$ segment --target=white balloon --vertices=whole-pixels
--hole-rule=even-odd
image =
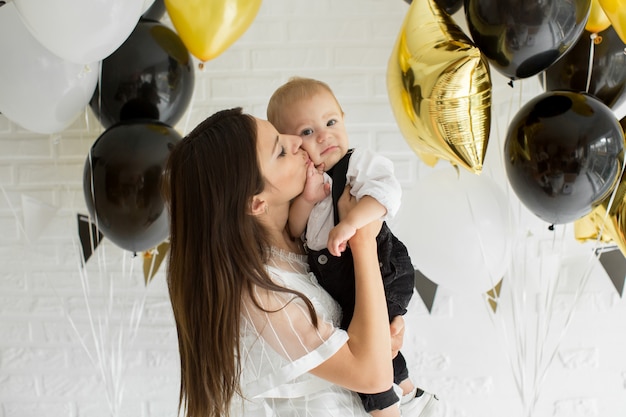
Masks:
[[[488,178],[450,167],[446,169],[437,169],[419,181],[413,189],[404,192],[402,207],[402,216],[411,216],[403,224],[409,224],[406,237],[399,236],[406,244],[415,267],[433,282],[453,292],[472,293],[482,293],[490,290],[502,279],[509,266],[511,246],[511,212],[507,197],[501,189]]]
[[[12,3],[0,7],[0,56],[2,60],[0,67],[0,112],[10,120],[26,129],[39,133],[47,134],[60,132],[70,125],[82,112],[92,96],[98,81],[100,63],[96,62],[89,65],[70,63],[53,54],[39,43],[31,34],[24,25]]]
[[[145,0],[56,0],[52,1],[32,0],[14,0],[13,2],[25,24],[37,40],[53,53],[66,60],[81,64],[102,60],[116,50],[128,37],[136,26],[143,11]]]

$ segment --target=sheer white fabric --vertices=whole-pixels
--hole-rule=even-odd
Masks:
[[[250,299],[245,299],[241,333],[241,360],[243,365],[241,383],[243,398],[235,397],[231,409],[232,416],[368,416],[357,394],[308,373],[313,368],[320,364],[339,350],[348,339],[347,333],[337,327],[341,312],[335,301],[318,285],[314,275],[307,270],[306,257],[273,249],[273,261],[268,270],[275,282],[303,293],[312,301],[318,317],[318,329],[313,326],[307,307],[302,300],[290,294],[284,294],[257,289],[255,295],[264,309],[273,312],[267,313],[257,308]]]

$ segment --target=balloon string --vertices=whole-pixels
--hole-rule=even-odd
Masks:
[[[85,123],[87,132],[91,132],[91,126],[89,118],[89,115],[88,106],[85,106],[84,113]]]
[[[98,101],[98,109],[100,114],[102,114],[102,81],[103,67],[102,63],[99,67],[98,82],[97,88],[98,92],[97,103]],[[99,126],[103,128],[103,126],[100,122]]]
[[[90,302],[89,301],[89,294],[90,292],[88,282],[89,284],[87,269],[80,264],[78,267],[84,301],[89,325],[96,355],[96,362],[95,364],[105,382],[108,380],[105,365],[105,354],[103,345],[104,341],[101,335],[101,320],[98,320],[99,324],[99,332],[96,331],[95,321]],[[109,407],[113,408],[112,400],[108,388],[105,393]],[[88,351],[88,356],[91,356]]]
[[[545,314],[542,322],[541,318],[542,314],[537,314],[536,341],[536,355],[534,381],[534,396],[536,402],[538,400],[540,389],[548,369],[557,350],[558,344],[556,345],[548,363],[544,365],[544,357],[547,353],[546,345],[552,330],[554,307],[558,285],[562,276],[559,262],[559,269],[555,275],[551,274],[545,274],[547,278],[545,296],[543,306]],[[564,245],[562,244],[564,240],[565,229],[564,227],[559,242],[561,244],[557,250],[558,259],[562,260],[564,256]],[[544,278],[544,263],[540,263],[540,276]],[[553,236],[552,249],[555,250],[556,242],[556,232]],[[542,335],[539,330],[543,330]]]
[[[593,69],[593,62],[594,56],[595,42],[594,42],[597,37],[597,33],[592,33],[590,36],[591,41],[590,44],[590,48],[588,66],[588,71],[587,78],[586,87],[585,91],[588,93],[589,91],[591,80]]]
[[[78,273],[80,280],[91,336],[95,353],[95,357],[86,345],[84,338],[77,328],[69,313],[65,314],[68,319],[87,355],[90,360],[102,376],[104,382],[108,381],[106,369],[105,370],[104,339],[98,336],[99,332],[96,331],[95,320],[89,300],[91,292],[90,284],[91,280],[89,279],[86,261],[81,250],[79,250],[76,239],[72,236],[72,242],[75,252],[80,253],[82,261],[77,264]],[[90,230],[90,242],[92,253],[98,261],[98,268],[100,281],[102,281],[102,277],[107,268],[103,271],[102,267],[104,256],[103,250],[96,252],[94,247],[93,234]],[[114,408],[113,402],[108,389],[105,392],[108,405],[111,410]],[[91,167],[91,149],[88,155],[90,169]],[[75,201],[74,196],[74,191],[68,201]],[[92,180],[92,194],[93,192],[93,178]],[[98,321],[101,326],[100,317]]]
[[[29,244],[32,243],[29,238],[24,226],[20,220],[16,210],[13,206],[3,185],[0,182],[0,189],[2,192],[12,213],[19,228],[19,229],[22,233]]]
[[[99,222],[98,217],[96,212],[95,189],[94,177],[93,172],[93,159],[92,155],[93,151],[93,147],[88,153],[89,174],[90,188],[90,194],[91,200],[93,207],[94,212],[93,221],[90,212],[88,215],[89,226],[91,229],[91,221],[96,226],[96,230],[99,231]],[[92,255],[96,253],[96,245],[94,240],[95,238],[94,234],[90,230],[89,234],[90,244]],[[103,257],[98,254],[96,257],[98,260],[99,269],[102,274],[102,265]],[[101,253],[102,251],[97,252]],[[86,265],[86,259],[85,262]]]
[[[147,289],[143,293],[141,299],[133,301],[132,309],[128,315],[125,311],[119,312],[115,303],[116,288],[115,281],[108,271],[100,271],[99,277],[102,285],[103,276],[108,279],[108,285],[102,287],[107,289],[106,300],[101,311],[96,313],[91,303],[92,298],[89,286],[90,279],[87,267],[82,263],[78,263],[78,269],[89,327],[91,336],[92,348],[88,348],[86,338],[79,330],[74,320],[64,306],[65,315],[90,361],[100,374],[105,385],[104,394],[112,416],[119,416],[125,387],[124,381],[125,361],[125,355],[136,339],[147,296]],[[134,262],[127,268],[127,258],[128,252],[123,251],[122,274],[124,278],[132,277],[134,269]],[[75,238],[71,238],[75,251],[80,252]],[[114,319],[119,314],[119,326],[115,326]],[[127,306],[121,305],[124,310]]]
[[[467,192],[466,191],[465,197],[472,222],[471,223],[474,228],[478,241],[482,259],[484,265],[489,265],[489,261],[486,256],[486,250],[483,241],[475,214],[472,205],[472,203]],[[497,283],[494,280],[493,274],[488,270],[489,276],[488,278],[490,282],[491,288],[494,288]],[[460,178],[460,172],[459,174],[459,180]],[[503,277],[497,277],[501,279]]]
[[[520,398],[523,396],[522,391],[522,378],[519,371],[520,371],[519,367],[516,368],[514,359],[511,354],[512,348],[510,339],[508,334],[508,330],[504,319],[500,320],[501,325],[500,327],[496,321],[496,313],[491,306],[489,302],[489,297],[485,296],[483,300],[487,301],[484,304],[488,316],[493,326],[497,329],[501,327],[503,336],[504,337],[505,351],[513,377],[518,394]],[[499,295],[494,297],[499,306],[500,302],[503,297]],[[501,312],[500,317],[504,314],[503,309],[504,306],[499,307]],[[500,290],[504,292],[504,289]]]
[[[527,389],[528,376],[526,366],[528,362],[528,336],[525,331],[527,329],[526,320],[530,315],[528,301],[526,292],[527,288],[527,272],[526,267],[528,246],[524,244],[519,247],[522,260],[521,264],[511,257],[509,271],[506,275],[498,300],[498,306],[500,310],[500,326],[497,325],[495,318],[495,311],[488,310],[493,326],[502,330],[506,352],[515,385],[526,416],[531,416],[535,406],[528,402],[529,397]],[[510,314],[512,326],[508,326],[506,313]],[[499,302],[508,296],[509,304]],[[485,303],[486,308],[490,308],[489,302]]]
[[[543,347],[541,351],[541,356],[537,363],[539,367],[536,372],[537,378],[535,382],[535,398],[538,399],[540,388],[543,384],[547,375],[548,368],[551,366],[558,352],[558,349],[571,322],[575,312],[575,308],[580,300],[582,293],[590,279],[593,268],[593,257],[599,258],[600,251],[598,247],[599,243],[599,238],[596,242],[596,247],[590,253],[589,259],[586,265],[576,290],[574,297],[563,326],[552,351],[545,363],[543,357],[545,350]],[[556,290],[559,278],[563,275],[561,268],[559,268],[559,272],[556,280],[553,286],[548,288],[552,295],[546,298],[545,307],[547,314],[547,319],[548,327],[545,332],[543,338],[538,337],[538,340],[546,341],[549,333],[550,335],[550,327],[553,322],[553,308]]]
[[[527,385],[528,377],[526,373],[526,365],[528,362],[528,336],[525,330],[529,328],[526,320],[528,316],[527,312],[528,308],[528,303],[526,291],[527,285],[527,248],[524,244],[522,248],[522,258],[521,272],[516,268],[514,263],[512,270],[516,273],[512,276],[511,283],[518,285],[517,291],[511,289],[512,319],[517,345],[517,366],[519,370],[521,378],[521,386],[520,399],[524,408],[529,410],[528,415],[532,408],[527,401]],[[516,297],[519,293],[521,296],[521,301]]]
[[[590,278],[593,269],[592,256],[595,256],[595,250],[590,252],[590,257],[587,263],[579,284],[574,295],[574,299],[566,317],[564,325],[563,325],[555,346],[548,360],[544,365],[538,383],[539,388],[544,382],[547,375],[547,371],[555,359],[558,352],[558,348],[562,341],[574,315],[575,308],[580,300],[582,293]],[[559,275],[561,275],[561,271],[559,271]]]
[[[538,266],[538,276],[541,288],[545,289],[544,311],[531,311],[532,307],[528,302],[526,292],[528,285],[528,272],[525,265],[532,260],[527,253],[527,245],[523,245],[520,252],[522,263],[512,262],[505,288],[511,296],[511,312],[513,328],[508,330],[502,317],[505,340],[509,349],[511,345],[508,336],[507,331],[511,329],[514,333],[516,359],[512,357],[512,352],[507,351],[516,387],[523,405],[525,416],[532,416],[537,405],[541,393],[541,389],[545,382],[548,370],[556,358],[561,341],[570,323],[573,316],[574,303],[555,346],[551,344],[547,335],[551,334],[551,328],[555,325],[553,316],[559,278],[563,276],[563,272],[559,270],[557,275],[547,267],[551,264],[542,261]],[[531,328],[527,326],[526,321],[533,313],[537,315],[535,322],[533,356],[529,356],[529,344],[531,340]],[[589,264],[576,294],[577,302],[589,278],[591,269]],[[558,252],[562,255],[565,249],[563,243],[565,235],[564,229],[561,238],[552,242],[555,249],[558,242]],[[527,375],[527,371],[532,371],[532,375]]]

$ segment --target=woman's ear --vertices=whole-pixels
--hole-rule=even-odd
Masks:
[[[262,214],[267,212],[267,202],[260,197],[259,195],[255,195],[252,199],[250,207],[250,214],[257,216],[256,215]]]

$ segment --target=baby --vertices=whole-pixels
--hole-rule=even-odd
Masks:
[[[274,92],[268,105],[267,118],[281,133],[297,135],[303,139],[302,148],[306,150],[316,168],[324,173],[325,183],[333,184],[330,194],[328,185],[324,190],[309,177],[304,192],[292,202],[289,217],[289,230],[294,238],[303,237],[308,251],[309,263],[320,284],[337,300],[343,311],[341,327],[347,329],[354,311],[355,296],[353,262],[347,242],[359,228],[376,219],[388,219],[397,213],[401,202],[401,187],[393,172],[393,162],[368,150],[350,149],[342,110],[330,87],[321,81],[305,78],[294,77]],[[379,261],[385,289],[390,320],[397,315],[404,315],[413,293],[414,283],[414,269],[406,247],[391,232],[384,222],[377,239]],[[393,388],[378,394],[359,394],[367,411],[374,416],[400,416],[398,396]],[[403,403],[423,394],[410,380],[406,363],[402,353],[393,358],[394,381],[403,391]],[[336,202],[347,184],[351,186],[351,194],[357,198],[356,206],[339,222]]]

